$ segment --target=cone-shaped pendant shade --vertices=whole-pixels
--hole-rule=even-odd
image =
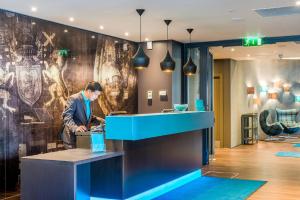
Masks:
[[[161,70],[165,72],[173,72],[175,68],[175,62],[170,55],[169,51],[167,51],[167,53],[164,59],[160,64]]]
[[[149,63],[149,58],[145,53],[141,45],[141,17],[145,10],[143,9],[138,9],[136,10],[140,17],[140,43],[137,51],[135,55],[133,56],[132,61],[132,66],[136,69],[143,69],[148,67]]]
[[[149,58],[145,53],[143,50],[143,49],[140,44],[136,53],[133,57],[132,62],[133,67],[136,69],[143,69],[147,67],[148,67],[149,63]]]
[[[186,64],[184,65],[183,70],[184,74],[188,76],[195,75],[197,70],[197,67],[194,63],[191,57],[190,56]]]
[[[167,53],[164,59],[160,64],[161,70],[164,72],[173,72],[175,69],[175,62],[172,58],[169,52],[168,47],[169,40],[168,39],[168,28],[169,24],[173,21],[171,20],[164,20],[164,21],[167,26]]]
[[[183,67],[183,71],[185,75],[190,76],[195,75],[197,70],[197,67],[194,63],[191,57],[192,56],[190,56],[187,62]],[[188,29],[187,30],[188,34],[189,32],[190,40],[190,44],[191,42],[191,33],[194,31],[192,30],[194,29],[190,28]]]

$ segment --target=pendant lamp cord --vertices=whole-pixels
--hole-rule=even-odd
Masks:
[[[190,43],[191,45],[191,33],[189,33],[189,37]],[[191,58],[191,48],[189,48],[189,53]]]
[[[167,52],[168,50],[169,41],[168,36],[168,26],[170,25],[167,25]]]
[[[140,17],[140,44],[141,42],[141,25],[142,27],[141,20],[141,14]]]

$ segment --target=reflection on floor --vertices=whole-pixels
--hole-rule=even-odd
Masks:
[[[211,164],[203,169],[203,174],[213,171],[213,172],[225,172],[229,176],[233,174],[239,174],[236,178],[257,180],[266,180],[268,182],[251,196],[248,200],[266,200],[264,199],[273,200],[299,200],[300,194],[300,158],[287,158],[274,156],[279,151],[300,151],[300,148],[295,148],[291,143],[287,143],[260,142],[256,145],[242,145],[238,147],[230,149],[217,149],[216,152],[215,159],[211,161]],[[212,176],[218,176],[216,173]]]
[[[0,200],[18,200],[20,199],[20,195],[19,191],[15,191],[17,192],[8,192],[4,194],[5,193],[1,193],[0,196]]]

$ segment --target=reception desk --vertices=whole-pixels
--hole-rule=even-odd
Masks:
[[[189,112],[144,114],[132,115],[108,116],[106,119],[106,139],[112,143],[111,150],[124,152],[123,161],[123,198],[136,197],[135,199],[139,199],[139,194],[195,171],[200,170],[202,165],[202,157],[203,129],[207,129],[213,127],[214,121],[214,117],[213,112],[197,112],[189,111]]]
[[[160,194],[194,179],[201,176],[202,154],[203,130],[213,127],[214,119],[212,112],[182,112],[178,113],[161,113],[117,116],[108,116],[106,119],[106,140],[107,152],[99,153],[91,153],[90,150],[76,149],[31,156],[22,158],[21,163],[21,199],[27,200],[44,199],[50,200],[55,199],[78,199],[82,200],[99,199],[125,199],[134,200],[151,199],[156,197]]]

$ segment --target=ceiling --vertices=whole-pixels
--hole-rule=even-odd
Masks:
[[[136,8],[144,8],[146,11],[143,16],[142,39],[149,38],[149,40],[162,40],[166,38],[166,27],[162,19],[172,19],[173,21],[170,26],[170,36],[169,38],[183,42],[188,42],[188,35],[185,29],[191,27],[195,29],[192,36],[192,42],[224,40],[240,38],[247,35],[272,36],[300,35],[299,14],[271,17],[263,17],[252,9],[257,9],[278,7],[293,6],[296,4],[296,0],[197,0],[108,0],[50,0],[46,1],[38,0],[0,0],[0,8],[64,24],[110,35],[135,41],[139,41],[139,20],[138,15],[135,11]],[[36,12],[31,11],[32,6],[37,8]],[[74,18],[73,22],[68,21],[70,17]],[[100,25],[104,26],[103,30],[98,29]],[[126,31],[129,35],[125,36]]]
[[[265,45],[257,47],[241,47],[243,46],[235,47],[211,47],[210,49],[213,55],[214,59],[225,59],[230,58],[236,60],[254,60],[265,59],[263,60],[270,59],[293,59],[300,60],[300,44],[298,44],[294,42],[281,42],[283,43],[278,43],[269,45]]]

